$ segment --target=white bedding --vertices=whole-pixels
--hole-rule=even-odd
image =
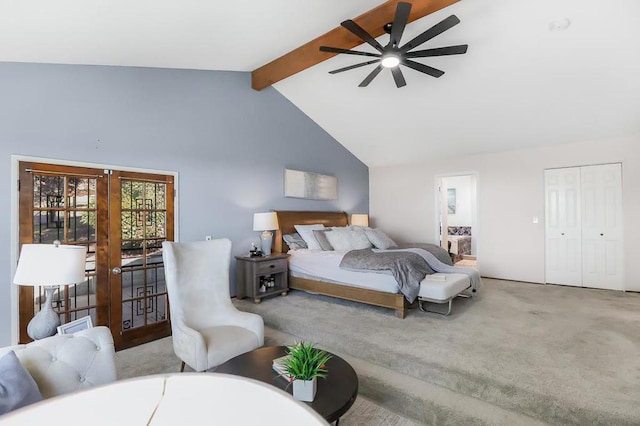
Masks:
[[[338,251],[306,250],[289,250],[289,270],[292,276],[350,285],[356,287],[365,288],[390,293],[398,293],[399,289],[396,280],[390,272],[377,273],[369,272],[362,272],[348,271],[338,267],[346,251]]]

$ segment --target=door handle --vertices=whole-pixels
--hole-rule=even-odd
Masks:
[[[600,236],[604,236],[604,233],[600,233]]]
[[[112,273],[115,275],[118,275],[122,273],[122,269],[119,267],[115,267],[112,269]]]
[[[562,236],[566,235],[564,234],[566,233],[561,233]]]

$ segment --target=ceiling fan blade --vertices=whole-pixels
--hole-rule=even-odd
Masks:
[[[463,54],[467,52],[468,45],[455,45],[457,46],[452,46],[415,51],[406,53],[405,57],[409,58],[430,57],[437,56],[454,55]]]
[[[410,60],[405,59],[401,64],[413,69],[437,78],[438,78],[444,74],[444,72],[440,70],[420,63]]]
[[[390,68],[397,87],[398,88],[402,87],[406,85],[406,82],[402,73],[399,67],[399,66],[396,67]]]
[[[397,47],[399,44],[406,25],[408,21],[411,8],[411,3],[399,2],[396,9],[394,20],[392,24],[390,38],[390,42],[393,47]]]
[[[346,71],[364,66],[375,63],[380,62],[379,58],[378,60],[373,60],[357,64],[342,68],[330,71],[329,72],[330,74],[334,74]]]
[[[372,46],[381,53],[383,51],[383,47],[374,38],[361,27],[352,20],[346,20],[341,23],[341,25]]]
[[[383,68],[381,64],[380,64],[359,84],[359,87],[364,87],[368,86],[371,81],[381,72],[382,68]]]
[[[435,37],[445,31],[460,23],[460,21],[455,15],[451,15],[422,33],[404,45],[400,49],[401,51],[406,52],[414,48]]]
[[[345,49],[325,46],[320,46],[319,50],[321,51],[335,53],[339,53],[355,55],[375,57],[379,57],[382,55],[378,53],[363,52]]]

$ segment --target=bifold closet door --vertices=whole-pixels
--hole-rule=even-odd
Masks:
[[[581,167],[582,227],[583,256],[582,279],[582,286],[589,287],[623,290],[622,215],[621,164],[609,164],[607,165]]]
[[[582,286],[582,251],[581,230],[580,167],[570,168],[545,170],[546,223],[546,248],[545,252],[546,262],[546,282],[550,283],[577,286]]]
[[[623,271],[623,254],[622,193],[621,164],[609,164],[604,165],[545,170],[546,224],[546,247],[545,258],[546,262],[545,281],[548,283],[618,290],[624,290]]]

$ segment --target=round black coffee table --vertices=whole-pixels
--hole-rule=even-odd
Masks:
[[[328,374],[326,378],[317,380],[317,392],[313,402],[307,402],[311,407],[329,422],[335,421],[337,425],[341,416],[346,413],[355,401],[358,393],[358,378],[353,368],[344,360],[333,354],[327,365]],[[286,349],[283,345],[274,347],[263,347],[236,357],[217,367],[214,371],[218,373],[234,374],[258,380],[275,386],[292,394],[292,386],[287,387],[288,383],[286,379],[277,375],[272,368],[272,360],[286,354]]]

